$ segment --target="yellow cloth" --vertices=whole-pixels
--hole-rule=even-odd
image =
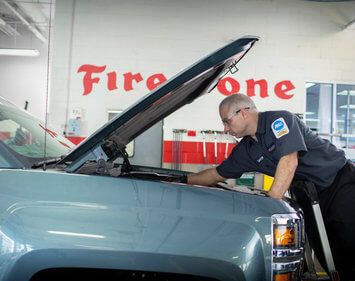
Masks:
[[[274,179],[273,177],[266,175],[264,175],[263,184],[263,189],[267,191],[270,189]]]

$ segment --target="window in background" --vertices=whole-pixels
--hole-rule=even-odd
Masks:
[[[318,134],[324,138],[328,139],[340,148],[351,149],[355,149],[355,85],[336,84],[328,83],[318,83],[306,82],[306,106],[305,121],[308,126]]]
[[[340,141],[342,147],[347,148],[355,148],[355,85],[344,85],[338,84],[336,87],[336,117],[335,132],[341,136],[336,138]]]
[[[306,83],[306,111],[304,119],[306,123],[312,130],[316,132],[324,138],[331,140],[332,124],[332,111],[333,97],[332,99],[333,91],[333,85],[325,83]]]

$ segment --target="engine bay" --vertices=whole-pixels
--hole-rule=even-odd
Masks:
[[[123,161],[123,163],[113,163],[100,159],[97,161],[88,161],[83,164],[76,172],[78,174],[94,175],[129,178],[143,180],[158,181],[165,182],[178,183],[182,184],[181,180],[183,175],[187,174],[190,172],[173,170],[161,168],[132,165],[128,164]],[[225,182],[221,182],[214,186],[209,187],[246,193],[250,194],[254,194],[266,196],[265,190],[258,189],[253,187],[242,185],[232,185]]]

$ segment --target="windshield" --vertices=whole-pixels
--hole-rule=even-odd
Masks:
[[[59,135],[55,132],[45,128],[44,124],[24,111],[13,106],[0,102],[0,141],[12,152],[17,156],[20,155],[27,158],[27,160],[33,163],[40,161],[44,158],[45,136],[45,132],[47,132],[46,141],[46,153],[45,158],[57,158],[67,153],[73,146],[73,145],[70,141]]]

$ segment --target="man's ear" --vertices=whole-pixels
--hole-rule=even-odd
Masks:
[[[240,113],[242,114],[243,118],[243,119],[247,119],[249,115],[249,111],[245,109],[242,109]]]

